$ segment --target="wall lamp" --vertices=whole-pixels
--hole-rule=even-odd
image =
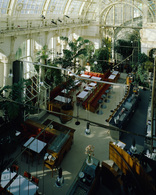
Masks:
[[[58,21],[62,23],[62,20],[58,19]]]
[[[64,15],[65,17],[70,18],[68,15]]]
[[[10,69],[10,74],[9,72],[8,77],[11,77],[9,78],[13,77],[12,69]]]
[[[40,16],[42,17],[40,18],[45,19],[45,16],[43,15]]]
[[[56,25],[57,25],[56,21],[55,23],[54,20],[53,20],[50,22]]]

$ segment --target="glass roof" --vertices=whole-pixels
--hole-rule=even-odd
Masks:
[[[9,0],[0,0],[0,13],[3,14],[7,14],[7,10],[9,2]]]
[[[32,0],[17,0],[15,4],[15,11],[18,11],[22,13],[20,14],[41,14],[42,12],[43,7],[45,2],[45,0],[36,0],[38,1]]]
[[[59,14],[64,12],[65,8],[66,5],[68,0],[64,0],[60,1],[56,0],[51,0],[49,3],[47,10],[47,14],[51,13],[54,14]]]
[[[94,21],[98,15],[99,17],[99,13],[107,14],[107,10],[114,6],[116,10],[117,9],[122,9],[120,5],[124,5],[124,9],[127,6],[133,7],[136,10],[142,9],[142,5],[143,3],[147,4],[150,10],[151,14],[152,15],[156,15],[156,0],[103,0],[0,0],[0,15],[2,16],[7,15],[11,16],[16,15],[16,13],[25,15],[25,14],[29,15],[34,14],[40,15],[44,13],[47,16],[51,14],[59,16],[60,15],[66,14],[72,16],[78,17],[80,16],[84,18],[92,20],[93,19]]]

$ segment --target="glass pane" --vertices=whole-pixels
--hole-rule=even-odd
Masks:
[[[2,14],[6,14],[7,12],[7,11],[9,0],[0,0],[0,13]]]
[[[67,2],[67,0],[60,0],[62,1],[55,0],[51,0],[49,5],[48,8],[47,13],[51,14],[49,13],[58,14],[63,14],[64,12],[65,7]]]
[[[15,11],[13,12],[16,12],[16,8],[19,3],[22,3],[23,5],[23,7],[21,11],[19,12],[22,14],[36,14],[34,13],[41,14],[42,12],[45,0],[38,0],[36,1],[32,0],[28,0],[20,1],[22,0],[17,0],[15,7]]]

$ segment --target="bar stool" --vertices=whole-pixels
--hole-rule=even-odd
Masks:
[[[103,100],[103,105],[102,103],[101,108],[105,109],[107,107],[104,103],[106,96],[104,93],[102,96],[101,96]]]
[[[107,97],[106,98],[105,102],[109,103],[111,101],[109,100],[108,99],[108,93],[111,91],[107,90],[105,92]]]
[[[99,105],[99,109],[97,112],[98,115],[102,115],[103,113],[103,112],[100,108],[101,108],[102,100],[103,99],[99,99],[98,101]]]
[[[113,87],[111,86],[108,88],[110,93],[113,93]],[[110,96],[109,94],[108,98],[112,98],[111,94]]]

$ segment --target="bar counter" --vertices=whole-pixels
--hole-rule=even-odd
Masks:
[[[100,172],[99,163],[101,163],[97,159],[92,157],[93,159],[93,164],[91,165],[87,165],[86,160],[84,162],[81,168],[76,177],[69,190],[67,193],[67,195],[71,195],[86,194],[88,195],[95,194],[95,190],[97,185],[98,185],[100,177]]]

